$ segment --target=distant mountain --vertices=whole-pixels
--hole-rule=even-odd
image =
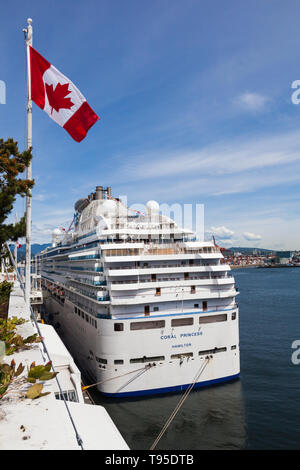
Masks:
[[[274,252],[274,250],[268,249],[259,248],[255,247],[231,247],[227,249],[234,252],[239,252],[243,254],[245,253],[246,254],[253,253],[253,251],[257,251],[259,253],[264,254],[268,254]]]
[[[37,243],[31,245],[31,256],[34,256],[39,253],[46,248],[52,245],[50,244],[37,244]],[[25,256],[26,246],[27,245],[23,244],[22,245],[18,250],[18,260],[20,261],[24,258],[25,260]],[[11,245],[10,244],[12,252],[14,249],[14,245]]]

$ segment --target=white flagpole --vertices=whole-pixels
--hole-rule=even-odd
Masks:
[[[32,146],[32,111],[31,88],[30,59],[29,48],[33,44],[32,19],[28,18],[27,22],[28,26],[26,32],[27,64],[27,149],[30,149]],[[30,306],[31,276],[31,197],[26,195],[26,245],[25,268],[25,300],[28,307]],[[32,179],[32,166],[31,161],[27,169],[27,179]]]
[[[18,265],[17,254],[17,242],[16,240],[14,247],[14,257],[16,265],[16,266]],[[15,219],[15,224],[17,224],[18,218],[17,214],[16,212]]]

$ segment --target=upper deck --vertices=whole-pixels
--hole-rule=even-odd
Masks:
[[[178,295],[188,309],[203,303],[205,309],[210,305],[229,306],[235,302],[236,290],[229,266],[223,263],[223,254],[213,242],[197,240],[196,234],[191,230],[182,227],[169,217],[159,213],[159,205],[153,201],[147,202],[147,214],[134,214],[117,199],[105,199],[97,190],[94,196],[77,202],[75,206],[77,216],[74,219],[74,231],[65,233],[53,232],[53,246],[42,253],[42,274],[46,280],[66,289],[66,296],[75,303],[77,295],[81,305],[85,304],[89,311],[108,315],[128,314],[133,313],[136,305],[140,311],[143,307],[146,315],[159,311],[177,309]]]

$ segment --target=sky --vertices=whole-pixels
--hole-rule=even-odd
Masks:
[[[29,17],[33,19],[33,47],[76,85],[100,118],[80,144],[76,142],[42,110],[33,103],[33,154],[32,169],[35,182],[32,203],[32,243],[50,243],[52,230],[57,227],[68,227],[73,218],[75,202],[95,190],[96,185],[111,186],[113,197],[126,196],[129,206],[141,207],[149,200],[156,200],[162,205],[203,205],[206,237],[213,235],[222,246],[243,246],[293,250],[300,249],[300,188],[300,108],[295,81],[300,79],[300,41],[299,26],[300,4],[297,0],[253,0],[249,2],[237,0],[90,0],[81,1],[57,0],[5,2],[1,0],[0,57],[0,138],[13,138],[18,141],[20,151],[26,147],[25,75],[26,71],[23,29]],[[19,197],[11,217],[21,216],[25,209],[25,200]],[[6,85],[6,103],[1,103],[1,83]],[[189,223],[194,228],[194,216]]]

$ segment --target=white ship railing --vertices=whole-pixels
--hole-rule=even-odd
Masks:
[[[190,265],[188,264],[171,264],[155,265],[144,265],[136,266],[138,265],[130,266],[117,266],[109,267],[106,269],[113,270],[124,270],[147,269],[168,268],[186,268],[203,267],[212,266],[210,267],[220,266],[224,266],[224,270],[228,270],[229,266],[229,265],[225,264],[221,264],[221,265],[217,264],[205,263],[197,264],[195,263]]]
[[[233,275],[230,275],[226,276],[216,276],[194,277],[189,277],[188,279],[176,278],[165,278],[152,280],[152,279],[139,279],[130,280],[110,281],[111,284],[121,284],[142,283],[153,283],[171,281],[181,281],[202,280],[214,280],[223,279],[225,280],[230,279],[230,280],[234,279]]]

